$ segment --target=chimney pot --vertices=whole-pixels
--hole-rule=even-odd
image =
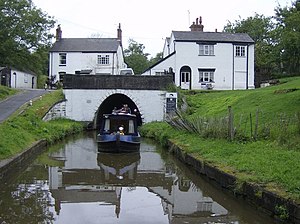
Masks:
[[[62,38],[62,31],[60,25],[61,24],[59,24],[56,30],[56,41],[60,41]]]
[[[196,24],[194,21],[193,23],[190,27],[191,31],[199,31],[203,32],[204,25],[203,27],[202,22],[202,17],[198,18],[196,18]],[[200,18],[200,22],[199,24],[199,20]]]
[[[119,26],[117,30],[117,38],[120,42],[121,47],[122,45],[122,34],[121,25],[119,22]]]

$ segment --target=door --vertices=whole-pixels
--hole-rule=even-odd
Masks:
[[[186,66],[183,66],[180,70],[180,83],[181,89],[191,89],[191,71],[190,67]]]
[[[35,83],[35,79],[36,78],[32,77],[32,84],[31,88],[34,89]]]

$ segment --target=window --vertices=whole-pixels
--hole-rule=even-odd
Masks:
[[[109,55],[98,55],[97,58],[97,64],[104,65],[108,65],[109,63]]]
[[[245,57],[245,46],[236,46],[235,52],[235,56],[238,57]]]
[[[189,76],[190,78],[190,72],[181,72],[181,82],[184,82],[185,83],[190,81]]]
[[[67,54],[65,53],[59,53],[59,65],[62,66],[66,66],[66,62]]]
[[[200,44],[199,47],[199,55],[214,55],[214,45],[204,45]]]
[[[160,76],[165,75],[165,72],[155,72],[155,75]]]
[[[24,83],[28,83],[28,74],[24,74]]]
[[[215,69],[199,69],[199,83],[208,82],[214,82],[214,75]]]
[[[129,134],[133,134],[134,132],[134,121],[133,120],[129,120],[129,124],[128,131]]]

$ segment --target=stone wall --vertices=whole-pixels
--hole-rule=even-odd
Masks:
[[[22,152],[9,159],[1,160],[0,161],[0,178],[3,183],[9,179],[12,173],[15,175],[20,172],[24,171],[24,167],[26,167],[26,164],[33,160],[34,159],[36,155],[40,154],[42,151],[46,149],[47,142],[45,140],[41,140],[37,142],[32,146],[26,149]]]
[[[243,198],[251,204],[260,209],[264,211],[272,216],[276,219],[280,219],[286,223],[291,223],[300,224],[300,205],[290,199],[286,199],[274,193],[267,190],[262,187],[251,183],[245,182],[238,184],[239,180],[233,175],[229,174],[206,162],[198,159],[187,153],[179,147],[169,141],[168,143],[169,151],[173,153],[177,158],[186,164],[190,166],[197,172],[202,175],[206,176],[210,179],[214,181],[220,186],[234,193],[235,196]]]
[[[47,113],[43,118],[44,121],[48,121],[54,119],[62,117],[66,117],[66,102],[65,100],[63,101],[57,102]]]

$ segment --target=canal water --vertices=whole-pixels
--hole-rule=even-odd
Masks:
[[[96,223],[113,224],[117,223],[132,224],[156,224],[203,223],[262,224],[275,223],[271,219],[243,202],[234,198],[198,175],[154,143],[143,139],[139,153],[125,154],[116,154],[98,153],[97,145],[95,141],[95,133],[93,132],[69,139],[64,142],[56,144],[29,164],[23,167],[22,171],[16,173],[6,183],[0,182],[0,224],[31,223],[91,224]]]

